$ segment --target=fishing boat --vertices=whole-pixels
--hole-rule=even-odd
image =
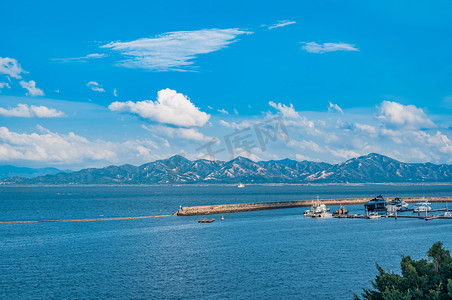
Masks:
[[[382,196],[383,195],[378,195],[378,196],[368,201],[364,204],[365,209],[370,212],[375,211],[379,211],[386,210],[387,202]]]
[[[239,183],[237,187],[239,188],[243,188],[246,186],[244,184],[240,183]]]
[[[329,213],[330,209],[326,207],[326,205],[322,203],[317,199],[317,201],[313,203],[313,204],[310,208],[310,209],[305,211],[304,214],[305,217],[318,218],[331,218],[333,214]]]
[[[399,197],[395,197],[391,202],[390,201],[386,208],[388,212],[400,211],[408,208],[408,203],[407,203]]]
[[[422,197],[413,207],[413,212],[416,213],[427,212],[431,210],[430,204],[431,204],[427,199],[423,198]]]
[[[211,223],[215,221],[215,219],[202,219],[198,220],[198,223]]]

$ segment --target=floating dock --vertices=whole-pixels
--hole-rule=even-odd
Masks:
[[[251,203],[229,204],[218,205],[198,206],[183,207],[176,212],[176,216],[186,216],[205,215],[220,214],[242,212],[276,209],[304,207],[309,207],[318,200],[299,200],[297,201],[267,202]],[[350,198],[348,199],[320,199],[321,202],[328,206],[345,205],[352,205],[363,204],[371,199],[369,198]],[[431,202],[452,202],[452,197],[424,197]],[[402,199],[409,203],[414,203],[424,198],[419,197],[408,197]],[[388,200],[395,197],[387,197]]]

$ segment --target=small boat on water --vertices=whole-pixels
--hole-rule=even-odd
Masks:
[[[240,183],[239,183],[237,187],[239,188],[243,188],[246,186],[244,184]]]
[[[387,211],[389,212],[400,211],[408,208],[408,203],[407,203],[399,197],[398,196],[390,202],[389,203],[386,207]]]
[[[375,211],[379,211],[386,210],[386,206],[388,205],[387,201],[381,196],[383,195],[379,195],[369,201],[367,201],[364,205],[365,209],[370,212]]]
[[[416,213],[427,212],[431,210],[431,206],[430,208],[431,203],[426,200],[428,199],[422,198],[413,206],[413,212]]]
[[[305,217],[318,218],[332,218],[332,214],[328,212],[330,211],[330,209],[326,207],[326,205],[317,200],[311,207],[310,209],[305,211],[304,214]]]
[[[380,216],[377,212],[371,212],[365,217],[368,219],[377,219],[381,218],[381,214]]]
[[[202,219],[198,220],[198,223],[211,223],[215,221],[215,219]]]
[[[341,205],[339,209],[335,210],[333,213],[333,215],[343,215],[348,214],[348,210],[344,207]]]

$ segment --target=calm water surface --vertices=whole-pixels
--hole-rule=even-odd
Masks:
[[[375,262],[379,263],[383,268],[398,271],[401,254],[410,255],[417,259],[423,257],[430,245],[439,240],[452,250],[452,220],[423,221],[414,219],[346,220],[330,219],[320,220],[303,218],[304,208],[225,214],[225,220],[207,224],[197,224],[198,217],[170,217],[151,219],[95,222],[63,223],[0,224],[0,299],[72,298],[83,299],[109,298],[130,299],[168,298],[235,299],[260,298],[275,299],[351,299],[354,293],[360,293],[362,287],[371,287],[369,282],[376,274]],[[337,186],[256,186],[239,189],[233,186],[162,186],[140,187],[0,187],[0,221],[97,218],[101,215],[105,217],[121,217],[172,214],[181,206],[267,201],[312,200],[318,195],[322,198],[372,197],[381,193],[388,196],[452,196],[452,185],[405,186],[401,185]],[[362,212],[362,206],[348,206],[351,212]]]

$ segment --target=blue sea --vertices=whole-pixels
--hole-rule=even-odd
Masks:
[[[216,221],[209,224],[198,224],[199,217],[170,217],[92,222],[0,224],[0,299],[52,299],[59,298],[82,299],[250,299],[350,299],[364,287],[371,287],[370,281],[377,275],[376,262],[385,269],[399,272],[400,255],[409,255],[417,259],[424,257],[427,250],[435,241],[443,241],[446,248],[452,250],[452,220],[386,219],[373,220],[355,219],[308,219],[303,217],[304,208],[295,208],[230,214],[215,217]],[[452,185],[369,185],[279,186],[249,185],[240,189],[235,186],[88,186],[22,187],[0,186],[0,221],[81,219],[167,215],[172,214],[182,206],[273,201],[302,200],[340,198],[386,196],[452,196]],[[346,207],[352,212],[363,212],[362,205]],[[436,208],[445,204],[432,204]]]

